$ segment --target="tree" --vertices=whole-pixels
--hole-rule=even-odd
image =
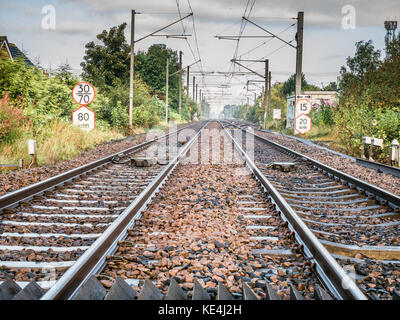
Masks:
[[[346,62],[347,66],[342,66],[340,71],[341,79],[339,87],[343,96],[353,94],[360,94],[362,89],[359,85],[359,83],[364,77],[368,73],[370,73],[378,69],[381,65],[380,57],[381,53],[380,50],[375,50],[371,40],[366,42],[362,41],[356,43],[356,52],[354,57],[347,57]]]
[[[108,32],[105,30],[96,36],[101,42],[101,44],[95,44],[94,40],[85,45],[86,50],[85,53],[84,60],[81,64],[83,71],[82,75],[85,80],[89,81],[97,87],[106,90],[117,84],[122,85],[129,85],[130,51],[130,46],[127,44],[124,33],[127,25],[128,24],[124,23],[118,26],[110,28]]]
[[[386,49],[387,55],[387,56],[386,60],[390,60],[399,59],[400,57],[400,32],[394,39],[392,42],[390,42]]]
[[[63,64],[60,64],[57,68],[55,73],[57,78],[64,82],[69,86],[73,87],[78,81],[78,78],[72,74],[72,67],[70,66],[68,62],[67,62]]]
[[[295,93],[296,78],[296,73],[289,77],[289,78],[283,85],[283,92],[284,96],[294,95]],[[310,84],[306,81],[304,73],[302,73],[302,90],[305,91],[319,91],[322,90],[318,87]]]
[[[141,51],[136,55],[136,71],[140,76],[152,89],[152,93],[157,94],[161,98],[165,98],[165,92],[166,63],[167,57],[169,60],[169,73],[170,75],[177,71],[179,67],[178,55],[177,52],[169,48],[167,48],[165,44],[154,44],[148,48],[147,52]],[[177,94],[179,75],[177,74],[169,78],[169,91],[173,97]]]
[[[337,91],[338,89],[337,83],[335,82],[330,82],[330,83],[322,89],[325,91]]]
[[[356,43],[356,53],[354,57],[347,57],[346,61],[348,69],[344,66],[344,70],[349,73],[355,77],[360,81],[364,75],[369,71],[375,70],[379,67],[381,63],[380,58],[381,53],[380,50],[375,50],[371,40],[366,42],[362,41]]]

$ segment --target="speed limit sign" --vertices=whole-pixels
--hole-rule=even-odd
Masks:
[[[296,115],[307,114],[311,112],[312,108],[312,106],[310,100],[306,99],[297,99],[296,102]]]
[[[85,106],[81,106],[72,113],[72,120],[73,124],[77,126],[81,129],[85,131],[90,131],[94,129],[95,127],[95,112]]]
[[[80,105],[87,105],[91,103],[94,100],[95,96],[95,90],[93,86],[90,83],[86,82],[80,82],[76,84],[72,90],[72,96],[75,101]]]
[[[312,119],[308,116],[304,114],[302,114],[295,119],[295,130],[300,133],[303,134],[304,134],[312,129]]]

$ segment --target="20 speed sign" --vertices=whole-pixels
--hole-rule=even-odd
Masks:
[[[93,86],[89,83],[87,82],[78,82],[74,87],[72,91],[72,95],[74,100],[80,105],[87,105],[91,103],[94,100],[95,96],[95,90]]]
[[[295,119],[295,130],[300,133],[303,134],[311,130],[312,126],[312,119],[308,116],[304,114],[302,114]]]

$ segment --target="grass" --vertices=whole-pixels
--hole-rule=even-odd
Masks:
[[[337,142],[339,141],[338,136],[337,128],[335,131],[335,127],[323,126],[313,126],[312,130],[304,135],[300,134],[295,135],[300,138],[301,138],[315,142],[321,143],[325,146],[333,150],[346,154],[355,156],[351,151],[352,150],[347,150],[344,146]],[[294,136],[293,129],[288,129],[284,129],[278,130],[278,132],[290,136]],[[276,131],[274,128],[270,128],[271,130]]]
[[[54,164],[61,161],[72,159],[84,151],[89,149],[93,149],[97,144],[111,140],[123,138],[123,135],[117,131],[111,130],[107,130],[95,129],[89,132],[85,132],[70,124],[60,121],[55,121],[47,127],[42,129],[35,135],[29,132],[25,133],[12,144],[4,143],[0,144],[0,163],[5,164],[14,164],[18,163],[18,159],[23,158],[26,165],[30,163],[31,159],[28,153],[27,141],[34,138],[37,142],[38,154],[38,162],[40,166]]]
[[[116,130],[95,129],[89,132],[86,132],[68,123],[60,121],[56,121],[47,127],[41,129],[35,135],[29,131],[25,133],[13,143],[0,143],[0,164],[17,164],[19,159],[24,159],[25,166],[30,163],[31,158],[28,152],[28,147],[27,143],[29,139],[33,139],[37,141],[38,155],[38,162],[39,166],[49,165],[74,158],[86,150],[93,149],[98,144],[112,140],[123,138],[123,134]],[[168,124],[164,121],[157,126],[150,129],[140,128],[134,128],[129,132],[132,134],[146,133],[155,130],[164,130],[168,128]],[[175,124],[184,123],[183,121],[180,121]]]

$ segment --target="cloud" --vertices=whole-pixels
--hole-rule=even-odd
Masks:
[[[282,22],[281,18],[285,17],[289,18],[296,17],[298,11],[304,11],[306,24],[310,26],[321,27],[340,27],[343,16],[342,9],[345,5],[351,5],[355,7],[356,11],[357,24],[360,26],[382,26],[385,19],[389,18],[388,13],[390,17],[400,16],[400,8],[398,4],[398,0],[383,0],[374,2],[362,0],[273,0],[260,0],[256,2],[251,15],[253,17],[260,17],[258,20],[268,23],[275,23]],[[137,0],[133,3],[129,1],[121,0],[99,0],[95,1],[91,0],[69,0],[66,2],[84,4],[88,10],[107,16],[113,16],[124,11],[128,12],[135,7],[138,11],[159,13],[166,12],[177,12],[176,2],[172,0],[157,1]],[[242,0],[192,0],[191,2],[196,18],[200,21],[231,23],[241,19],[246,3]],[[187,1],[179,0],[182,12],[189,12]]]

